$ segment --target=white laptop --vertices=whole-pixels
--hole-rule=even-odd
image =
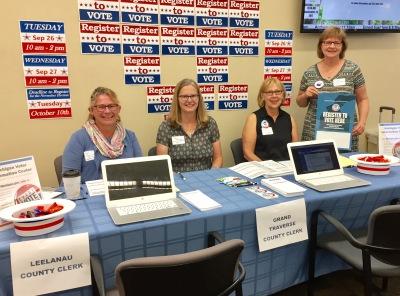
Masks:
[[[296,181],[318,191],[328,191],[370,185],[370,182],[364,180],[345,173],[339,163],[338,151],[335,142],[332,140],[317,140],[313,141],[309,141],[288,143],[287,145],[289,154],[294,170],[294,176]]]
[[[106,206],[113,221],[116,225],[143,221],[190,213],[191,211],[177,196],[170,157],[168,155],[130,158],[123,159],[107,160],[102,162],[102,173],[105,186],[105,194]]]

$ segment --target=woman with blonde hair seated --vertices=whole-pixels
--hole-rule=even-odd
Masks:
[[[291,142],[298,141],[297,125],[293,117],[280,108],[286,96],[286,92],[283,84],[276,78],[266,78],[263,82],[259,90],[258,97],[258,104],[260,108],[248,116],[244,126],[242,136],[244,157],[249,161],[272,160],[279,161],[289,159],[287,148],[287,143]]]
[[[182,172],[198,170],[202,170],[221,167],[223,163],[219,130],[216,122],[212,117],[207,115],[204,104],[203,98],[198,85],[194,80],[188,79],[182,79],[175,87],[171,109],[167,120],[162,122],[158,130],[156,142],[157,154],[170,154],[174,172]]]
[[[137,139],[135,133],[124,128],[121,123],[120,113],[121,107],[119,101],[115,92],[110,89],[103,87],[98,87],[93,92],[90,98],[89,112],[88,119],[85,123],[82,128],[75,132],[71,137],[65,148],[62,160],[63,172],[70,170],[78,170],[81,174],[81,183],[91,180],[102,179],[101,166],[101,161],[108,159],[125,158],[142,156],[142,152]]]

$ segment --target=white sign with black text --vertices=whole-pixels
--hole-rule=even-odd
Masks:
[[[273,205],[256,209],[256,213],[257,231],[259,247],[260,252],[291,244],[308,239],[307,222],[305,202],[303,198],[292,201]]]
[[[10,244],[10,252],[12,273],[13,291],[15,296],[22,295],[36,295],[71,289],[86,286],[91,284],[89,240],[88,233],[82,233],[73,235],[50,238],[25,241]]]

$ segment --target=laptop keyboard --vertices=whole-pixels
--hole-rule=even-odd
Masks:
[[[133,214],[143,213],[161,210],[167,209],[176,208],[178,207],[176,203],[172,200],[166,200],[162,201],[159,201],[150,203],[134,205],[127,206],[115,208],[120,216],[123,216]]]
[[[333,176],[325,178],[313,179],[307,180],[307,182],[315,186],[331,184],[344,182],[348,181],[352,181],[353,179],[347,176],[343,175],[338,175],[340,176]]]

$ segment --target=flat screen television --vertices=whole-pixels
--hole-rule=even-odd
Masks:
[[[301,25],[300,32],[307,33],[322,32],[326,27],[333,26],[337,26],[346,30],[346,32],[383,32],[400,33],[400,0],[302,0],[302,6]]]

